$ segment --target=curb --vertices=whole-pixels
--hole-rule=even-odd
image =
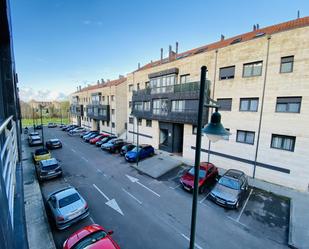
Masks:
[[[292,216],[294,208],[293,201],[293,199],[290,199],[290,213],[289,226],[288,243],[289,247],[294,249],[298,248],[294,246],[295,244],[293,240],[293,214]]]

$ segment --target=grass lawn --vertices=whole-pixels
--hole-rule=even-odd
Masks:
[[[48,118],[44,117],[43,120],[43,124],[46,125],[49,123],[55,123],[59,124],[61,123],[61,119],[59,118]],[[32,127],[33,125],[33,119],[22,119],[22,127]],[[69,122],[68,118],[63,118],[62,121],[63,124],[68,124]],[[37,125],[41,124],[41,120],[40,119],[36,119],[35,122]]]

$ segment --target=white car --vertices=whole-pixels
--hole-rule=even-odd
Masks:
[[[82,127],[78,127],[68,132],[68,134],[72,136],[73,135],[77,135],[85,131],[86,131],[86,129]]]

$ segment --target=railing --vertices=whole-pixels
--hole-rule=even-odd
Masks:
[[[0,165],[2,174],[1,176],[3,179],[5,185],[6,195],[8,202],[9,209],[12,226],[12,228],[14,224],[13,220],[14,208],[14,197],[16,174],[16,165],[18,161],[18,155],[17,134],[17,130],[15,121],[13,120],[13,116],[11,116],[3,122],[0,126]]]

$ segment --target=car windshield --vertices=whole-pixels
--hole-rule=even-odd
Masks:
[[[35,151],[35,155],[42,155],[50,153],[47,151],[49,150],[44,149],[40,149]]]
[[[204,178],[206,175],[206,171],[202,169],[200,169],[199,174],[199,178]],[[188,172],[190,174],[194,176],[195,172],[195,170],[193,166]]]
[[[110,138],[106,137],[102,139],[101,142],[104,142],[108,140]]]
[[[80,198],[78,194],[76,193],[74,193],[59,200],[59,208],[61,208],[71,204],[79,200],[80,200]]]
[[[52,144],[56,144],[59,143],[59,140],[55,140],[51,141]]]
[[[100,240],[106,237],[107,235],[107,233],[101,230],[102,231],[99,231],[92,233],[85,237],[81,240],[76,243],[72,248],[73,249],[84,249],[89,248],[90,245],[95,243]]]
[[[140,146],[139,148],[136,147],[130,151],[134,152],[141,151],[141,150]]]
[[[224,176],[220,178],[219,183],[220,184],[229,188],[236,189],[236,190],[240,189],[240,185],[238,181],[235,179],[230,178],[226,177],[225,178]]]

